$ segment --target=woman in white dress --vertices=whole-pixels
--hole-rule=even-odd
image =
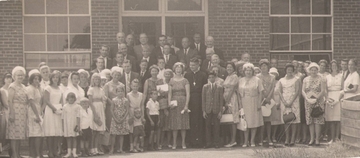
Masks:
[[[348,98],[355,95],[359,93],[360,91],[359,85],[360,79],[358,72],[356,71],[358,65],[356,60],[354,59],[350,59],[348,63],[348,69],[350,73],[344,82],[343,89],[341,92],[341,97],[344,96],[344,98]]]
[[[331,141],[328,143],[331,143],[339,139],[340,131],[340,101],[339,103],[340,97],[340,92],[342,89],[342,73],[339,73],[339,68],[337,63],[335,59],[330,63],[331,67],[331,74],[330,74],[326,76],[327,85],[327,89],[325,113],[325,120],[328,124],[330,126],[331,136]]]
[[[44,121],[43,126],[44,134],[45,138],[46,136],[48,149],[49,151],[48,156],[50,157],[59,156],[57,150],[58,152],[58,147],[61,141],[61,137],[63,136],[63,131],[61,115],[62,111],[63,102],[62,97],[63,97],[61,89],[59,88],[60,80],[60,75],[61,75],[59,71],[55,71],[50,74],[50,85],[49,85],[45,88],[44,97],[45,110],[44,117]]]
[[[50,73],[50,69],[49,66],[46,65],[46,63],[44,63],[45,65],[40,66],[39,70],[41,74],[42,80],[40,82],[40,86],[42,90],[43,88],[43,90],[48,86],[50,82],[49,77]]]
[[[64,96],[67,96],[68,93],[72,92],[74,93],[76,97],[76,102],[74,103],[80,104],[80,102],[81,98],[85,97],[85,93],[83,89],[79,86],[80,78],[80,74],[78,72],[75,72],[71,73],[68,79],[68,84],[67,88],[68,88],[66,92],[65,90]]]

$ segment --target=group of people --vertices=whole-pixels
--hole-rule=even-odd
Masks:
[[[214,38],[209,35],[202,44],[200,34],[195,34],[192,43],[188,37],[181,40],[182,48],[174,46],[173,37],[161,36],[158,39],[159,46],[155,47],[149,44],[147,35],[143,33],[139,36],[141,44],[134,46],[127,44],[133,36],[121,32],[116,35],[118,44],[114,46],[101,45],[100,55],[95,61],[91,72],[83,69],[73,72],[53,70],[45,63],[40,63],[39,68],[27,72],[22,66],[16,66],[11,73],[4,74],[1,96],[0,139],[3,146],[9,144],[11,158],[20,158],[20,141],[29,138],[30,157],[42,157],[44,137],[49,157],[59,157],[65,148],[64,157],[85,156],[128,151],[135,152],[158,150],[165,148],[177,149],[178,145],[183,149],[190,148],[232,147],[240,143],[244,147],[262,146],[264,142],[271,146],[284,141],[285,146],[292,146],[296,143],[305,143],[309,145],[320,145],[321,138],[327,136],[330,144],[340,138],[340,99],[356,95],[359,91],[359,75],[357,71],[357,61],[353,59],[337,61],[333,60],[329,63],[325,60],[321,60],[317,63],[309,61],[293,61],[280,68],[276,59],[261,59],[256,67],[250,61],[250,54],[244,53],[240,60],[234,59],[225,63],[222,51],[214,47]],[[181,138],[178,143],[178,136],[180,131]]]

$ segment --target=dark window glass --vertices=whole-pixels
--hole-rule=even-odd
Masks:
[[[89,0],[69,0],[69,14],[89,14]]]
[[[67,0],[46,0],[46,13],[49,14],[67,14]]]
[[[312,0],[312,14],[331,14],[331,0]]]
[[[270,3],[271,1],[270,5],[271,3],[271,14],[289,14],[289,0],[271,0]]]
[[[24,35],[24,50],[27,51],[45,51],[45,35]]]
[[[68,33],[68,17],[47,17],[47,33]]]
[[[273,33],[289,33],[289,18],[287,17],[273,17],[271,18],[270,19],[270,32]]]
[[[167,0],[168,8],[169,11],[201,11],[202,9],[202,0]]]
[[[90,17],[71,17],[69,18],[70,20],[70,33],[90,33]]]
[[[310,14],[310,0],[291,0],[291,14]]]
[[[315,33],[331,33],[331,17],[313,17],[312,20],[312,32]]]
[[[50,51],[64,51],[68,50],[68,35],[48,35],[47,38],[47,50]]]
[[[332,49],[331,42],[332,38],[331,40],[331,35],[327,34],[313,34],[312,37],[312,49],[315,50],[330,50]]]
[[[310,33],[310,17],[295,17],[291,18],[291,32],[294,33]]]
[[[45,1],[43,0],[27,0],[23,1],[24,3],[25,14],[44,14],[45,12]]]
[[[124,10],[127,11],[158,11],[159,9],[159,0],[124,0]]]
[[[310,50],[310,43],[311,39],[310,38],[310,34],[308,35],[291,35],[291,49],[294,50]]]
[[[270,35],[270,39],[271,43],[270,44],[271,50],[289,50],[289,35]]]
[[[45,17],[24,17],[24,33],[45,33]]]

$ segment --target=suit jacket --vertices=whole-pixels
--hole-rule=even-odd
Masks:
[[[154,55],[150,55],[149,57],[148,66],[149,67],[153,65],[157,65],[157,59]],[[142,56],[140,59],[140,60],[137,61],[137,65],[139,66],[141,61],[143,58]],[[141,73],[140,72],[140,67],[137,72]]]
[[[109,56],[110,58],[115,60],[116,56],[116,55],[119,51],[118,49],[119,45],[117,44],[115,45],[110,46],[110,51]],[[135,55],[133,47],[127,46],[127,54],[135,57]]]
[[[181,49],[178,51],[176,53],[177,56],[179,61],[185,63],[186,67],[189,67],[190,59],[191,59],[198,55],[198,52],[194,49],[189,48],[188,53],[187,51],[187,55],[185,55],[185,49]]]
[[[174,64],[177,62],[178,62],[178,57],[176,55],[170,54],[169,57],[169,61],[165,64],[165,68],[168,69],[172,69]]]
[[[104,64],[105,68],[106,69],[111,69],[113,65],[113,60],[109,57],[107,57],[107,62],[105,66]],[[93,60],[92,67],[91,66],[92,69],[96,69],[96,60],[97,59]]]
[[[90,72],[91,74],[92,77],[92,74],[96,73],[100,73],[101,71],[95,68],[96,69],[94,69]]]
[[[128,54],[126,57],[126,60],[129,60],[131,64],[132,68],[132,71],[137,72],[139,69],[139,64],[138,66],[136,58]],[[125,61],[125,58],[124,59]],[[116,65],[116,62],[115,63]]]
[[[224,92],[223,87],[220,86],[214,83],[213,85],[213,89],[211,88],[211,84],[207,83],[209,84],[204,85],[202,92],[202,110],[207,113],[209,114],[210,113],[217,114],[221,111],[224,104],[223,94]]]
[[[158,46],[154,48],[152,54],[155,55],[157,56],[155,57],[163,56],[162,50],[161,50],[160,46]],[[170,53],[171,54],[173,54],[174,56],[175,52],[175,51],[172,47]]]
[[[130,83],[135,79],[139,79],[139,74],[135,72],[131,71],[130,74]],[[127,89],[128,88],[126,84],[125,73],[124,71],[122,75],[120,78],[120,82],[124,84],[125,85],[125,89]]]
[[[217,54],[221,60],[225,60],[224,59],[223,51],[214,47],[214,51],[216,55]]]
[[[225,80],[228,75],[228,74],[225,68],[224,67],[220,67],[219,69],[218,76],[220,78],[224,80]]]
[[[201,65],[201,70],[207,72],[209,72],[209,64],[210,60],[207,59],[203,60],[203,61]],[[225,67],[225,62],[222,60],[220,60],[220,64],[218,64],[222,67]]]
[[[142,59],[143,55],[142,56],[143,48],[141,45],[137,45],[133,47],[135,56],[137,59],[138,60]],[[147,44],[148,48],[149,46],[150,52],[153,52],[153,49],[156,48],[152,45]]]
[[[136,54],[135,54],[133,46],[127,46],[127,54],[131,56],[135,57],[135,60],[137,58]]]
[[[203,86],[208,83],[208,77],[206,73],[206,72],[200,70],[195,73],[190,70],[189,70],[185,73],[184,78],[186,78],[188,80],[190,87],[190,93],[202,93]]]
[[[342,75],[344,82],[350,73],[348,69],[345,73],[345,75],[343,71],[340,72]]]
[[[139,90],[139,92],[142,92],[143,94],[144,86],[145,81],[151,77],[150,71],[148,70],[147,69],[142,77],[141,72],[139,73],[140,75],[139,76],[139,80],[141,84]]]
[[[190,45],[190,49],[191,48],[197,51],[198,53],[199,56],[200,54],[201,59],[204,60],[206,59],[206,47],[204,43],[200,43],[200,50],[199,51],[197,50],[196,49],[195,43],[193,43]]]

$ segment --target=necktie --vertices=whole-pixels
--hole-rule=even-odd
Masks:
[[[187,55],[187,49],[184,49],[184,53],[186,57]]]
[[[208,64],[208,69],[210,69],[211,65],[211,64],[210,60]]]
[[[144,75],[144,72],[141,72],[141,77],[145,76]]]
[[[199,53],[200,49],[200,44],[197,44],[197,50]]]
[[[165,63],[167,63],[169,59],[169,56],[167,55],[165,55]]]
[[[127,74],[126,87],[126,92],[129,93],[130,91],[130,74]]]

